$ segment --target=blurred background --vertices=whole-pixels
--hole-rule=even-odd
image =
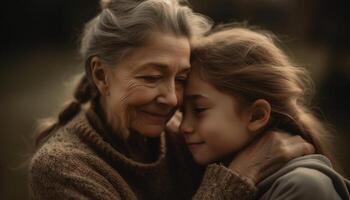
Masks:
[[[1,105],[0,120],[1,124],[0,151],[0,199],[28,199],[28,190],[26,166],[28,159],[33,148],[33,134],[37,119],[50,116],[58,112],[63,103],[71,94],[70,84],[74,78],[83,68],[77,52],[79,35],[85,22],[97,14],[99,9],[99,0],[72,0],[68,1],[56,0],[13,0],[2,3],[1,8],[0,79]],[[350,172],[350,161],[348,153],[350,153],[350,122],[349,117],[350,105],[350,33],[348,10],[345,2],[324,0],[189,0],[194,10],[209,16],[217,23],[246,21],[250,24],[273,32],[282,40],[283,47],[294,62],[309,69],[316,84],[316,96],[313,102],[319,114],[336,129],[337,133],[334,137],[336,155],[343,169],[343,174],[349,178]]]

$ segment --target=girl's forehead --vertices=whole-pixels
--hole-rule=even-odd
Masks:
[[[184,93],[184,97],[187,98],[200,97],[211,98],[215,96],[219,95],[220,91],[217,90],[211,85],[206,81],[202,79],[196,71],[192,71],[191,69],[191,71],[188,78],[187,83],[185,87]]]

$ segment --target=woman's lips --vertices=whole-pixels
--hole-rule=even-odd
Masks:
[[[140,111],[145,114],[146,114],[146,116],[150,121],[158,123],[163,124],[167,122],[169,118],[169,114],[164,114],[166,115],[155,113],[144,111]]]

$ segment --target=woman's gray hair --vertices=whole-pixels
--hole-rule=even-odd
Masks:
[[[94,18],[86,24],[82,37],[81,42],[80,52],[85,64],[85,73],[76,87],[74,94],[74,98],[58,115],[58,119],[54,120],[49,123],[41,123],[37,132],[36,141],[37,146],[42,143],[49,136],[51,132],[64,125],[80,112],[82,105],[92,101],[98,97],[98,91],[91,79],[90,63],[91,59],[95,56],[99,57],[101,61],[108,65],[113,66],[129,51],[144,44],[152,33],[157,31],[174,34],[176,36],[183,36],[190,39],[204,34],[210,29],[212,24],[209,18],[194,12],[189,8],[186,1],[174,0],[101,0],[102,11]]]
[[[177,36],[184,36],[190,38],[202,35],[210,29],[212,24],[210,19],[200,14],[193,12],[186,1],[171,0],[101,0],[102,10],[100,14],[87,23],[82,38],[80,52],[86,66],[86,72],[89,77],[89,69],[90,61],[93,56],[98,56],[105,64],[115,65],[117,61],[131,49],[142,45],[153,32],[158,31],[171,33]]]

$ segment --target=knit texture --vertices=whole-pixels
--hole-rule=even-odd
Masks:
[[[241,178],[226,168],[220,165],[213,164],[204,169],[195,164],[181,137],[173,133],[163,133],[155,142],[158,147],[158,152],[153,162],[144,163],[135,161],[120,152],[96,130],[102,131],[97,127],[99,123],[98,116],[92,124],[85,111],[82,111],[68,123],[51,134],[50,138],[36,151],[31,160],[29,171],[31,199],[242,199],[252,199],[257,189],[253,188]]]

